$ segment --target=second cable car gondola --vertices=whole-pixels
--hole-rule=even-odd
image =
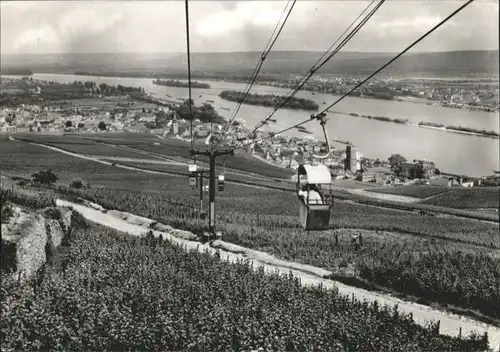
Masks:
[[[297,181],[297,194],[300,202],[299,207],[299,214],[301,226],[307,231],[312,230],[325,230],[329,229],[331,211],[333,204],[332,188],[331,186],[332,180],[330,170],[323,164],[317,162],[309,164],[300,164],[298,168]],[[325,113],[318,116],[312,115],[311,117],[319,120],[324,132],[327,150],[325,155],[311,155],[315,159],[326,159],[332,152],[325,127],[326,122]]]

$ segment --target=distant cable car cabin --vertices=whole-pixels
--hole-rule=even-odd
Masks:
[[[331,185],[332,181],[331,174],[327,166],[321,163],[316,162],[309,164],[300,164],[298,168],[297,183],[297,194],[300,201],[299,212],[301,226],[306,230],[326,230],[329,228],[330,216],[333,203],[332,189]],[[325,126],[327,120],[325,112],[316,116],[311,114],[311,119],[318,119],[324,132],[327,150],[325,155],[311,155],[315,159],[327,159],[332,152]]]
[[[224,174],[220,174],[219,176],[218,174],[218,191],[224,191],[224,181],[225,179]]]

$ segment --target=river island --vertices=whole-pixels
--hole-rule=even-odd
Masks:
[[[250,93],[246,95],[244,102],[247,104],[273,107],[282,105],[283,108],[302,110],[308,110],[317,111],[320,105],[309,99],[292,97],[284,101],[285,97],[280,95],[268,94],[252,94]],[[243,97],[243,93],[238,91],[226,91],[228,90],[220,92],[219,96],[223,99],[236,102],[240,102]]]
[[[189,87],[189,82],[176,80],[163,80],[157,79],[153,81],[153,84],[158,85],[173,87],[182,87],[184,88]],[[191,81],[191,87],[194,88],[198,88],[207,89],[211,88],[209,84],[195,81]]]

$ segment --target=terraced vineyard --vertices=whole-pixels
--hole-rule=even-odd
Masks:
[[[320,288],[303,288],[295,278],[266,275],[260,270],[256,272],[246,263],[229,264],[206,254],[190,252],[164,241],[148,237],[141,239],[92,225],[89,229],[75,230],[69,246],[64,246],[59,261],[47,266],[32,283],[20,286],[3,277],[0,295],[2,307],[2,349],[44,351],[55,348],[66,350],[167,350],[200,351],[252,350],[260,347],[266,350],[294,351],[371,350],[406,351],[483,350],[487,349],[487,336],[475,336],[465,339],[439,336],[437,325],[433,324],[423,327],[416,325],[410,317],[389,309],[339,296],[337,292]]]
[[[333,208],[331,232],[305,233],[299,229],[296,196],[290,193],[227,184],[226,191],[217,194],[217,225],[227,241],[275,254],[279,257],[330,269],[346,280],[360,279],[400,293],[415,294],[404,287],[422,287],[416,294],[420,299],[472,309],[494,319],[500,319],[500,309],[490,302],[500,301],[500,277],[498,224],[464,220],[448,217],[424,217],[411,213],[337,201]],[[90,180],[94,186],[90,189],[77,190],[62,186],[45,192],[62,196],[83,197],[100,204],[106,208],[127,211],[198,233],[206,230],[206,221],[199,218],[197,208],[199,203],[198,192],[191,189],[185,177],[174,177],[123,170],[95,163],[93,172],[82,172],[82,160],[24,143],[24,157],[16,160],[34,173],[46,162],[31,151],[35,149],[59,160],[54,165],[64,165],[53,171],[72,177],[80,172],[85,180]],[[363,232],[364,242],[362,249],[357,250],[350,245],[350,234]],[[9,160],[13,172],[23,166]],[[430,276],[424,268],[441,268]],[[0,152],[1,161],[6,157],[3,148]],[[492,262],[491,257],[496,254],[498,258]],[[443,265],[443,260],[450,264]]]

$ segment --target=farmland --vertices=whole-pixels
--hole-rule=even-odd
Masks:
[[[452,208],[466,209],[473,208],[500,208],[499,204],[500,202],[500,188],[484,188],[456,189],[439,195],[428,200],[423,201],[422,203],[426,204],[449,207]]]
[[[71,136],[70,137],[64,136],[40,135],[30,134],[28,135],[24,135],[16,136],[17,139],[39,143],[43,143],[52,146],[68,151],[76,153],[100,156],[127,157],[130,158],[144,158],[144,155],[130,150],[126,150],[109,145],[105,145],[93,141]]]
[[[75,135],[53,137],[45,135],[21,135],[18,137],[40,143],[44,143],[79,153],[83,153],[101,155],[137,157],[144,158],[144,154],[140,154],[139,151],[150,152],[150,158],[154,154],[172,157],[180,157],[187,160],[192,159],[189,153],[189,144],[180,140],[170,139],[160,139],[150,135],[132,134],[123,133],[125,134],[113,134],[113,138],[106,135],[99,136],[98,134],[83,137]],[[262,176],[283,179],[289,179],[293,173],[289,170],[284,169],[270,165],[257,159],[245,154],[238,154],[233,157],[227,159],[225,166],[229,169],[233,169],[251,173],[257,172]],[[126,150],[112,147],[111,144],[130,148]],[[224,158],[217,159],[217,165],[222,166]],[[204,148],[205,147],[202,143],[199,147]],[[198,160],[206,160],[199,157]],[[101,144],[105,143],[109,145]]]
[[[388,194],[418,198],[423,199],[418,203],[443,207],[461,209],[492,208],[500,208],[500,189],[496,187],[464,188],[452,188],[435,186],[419,185],[414,186],[408,186],[385,188],[372,188],[367,190],[370,192]]]
[[[413,213],[337,201],[333,206],[331,231],[305,233],[298,228],[296,196],[292,193],[252,188],[229,184],[224,191],[217,194],[217,229],[223,232],[226,241],[271,253],[279,257],[326,268],[338,274],[340,279],[349,280],[356,278],[400,294],[415,296],[420,300],[470,309],[499,320],[500,268],[492,258],[500,250],[500,239],[498,235],[498,224],[464,220],[451,217],[423,217]],[[3,141],[10,149],[1,148],[0,159],[9,175],[23,169],[28,175],[50,165],[63,181],[77,176],[92,182],[92,188],[81,190],[60,186],[47,192],[56,192],[61,196],[80,196],[100,204],[106,208],[127,211],[197,233],[204,232],[207,222],[199,218],[196,209],[199,203],[198,192],[191,189],[186,178],[148,174],[116,168],[75,158],[43,148],[21,142]],[[363,233],[364,246],[357,250],[350,245],[351,234]],[[429,268],[437,268],[441,270],[429,272]],[[455,277],[463,278],[456,282]]]
[[[73,135],[68,135],[61,137],[61,141],[67,141],[73,152],[83,152],[91,148],[102,154],[99,158],[114,157],[120,158],[131,156],[141,159],[152,159],[178,161],[185,163],[189,162],[189,148],[187,143],[173,139],[161,140],[152,135],[129,133],[121,134],[94,134],[80,137]],[[294,188],[289,182],[292,172],[286,169],[275,167],[244,153],[230,158],[218,158],[217,165],[220,173],[222,164],[226,161],[226,171],[242,171],[238,176],[234,172],[230,175],[235,181],[246,182],[251,178],[250,183],[254,183],[255,176],[259,178],[265,185],[287,189]],[[360,182],[353,182],[349,180],[339,180],[333,185],[342,187],[333,191],[336,198],[353,200],[359,203],[411,211],[419,210],[434,211],[457,216],[499,222],[498,213],[480,211],[473,209],[464,209],[414,203],[410,205],[399,201],[371,199],[365,196],[353,194],[342,188],[359,188],[363,186]],[[20,136],[25,140],[43,143],[50,142],[54,146],[59,144],[54,142],[53,137],[33,134]],[[177,167],[151,165],[146,166],[141,161],[140,167],[144,168],[170,172],[181,169]],[[268,178],[289,181],[276,183]],[[87,144],[95,142],[102,143],[95,147]],[[64,145],[61,149],[67,150],[68,145]],[[140,166],[132,164],[128,159],[129,164],[133,166]],[[82,139],[82,146],[78,143]]]
[[[436,351],[449,350],[486,350],[487,336],[474,336],[465,339],[439,336],[437,325],[432,323],[425,327],[417,326],[410,316],[403,315],[395,310],[341,296],[335,291],[317,287],[305,288],[292,276],[265,275],[262,269],[255,271],[246,263],[229,264],[204,253],[190,252],[168,242],[148,237],[136,238],[94,225],[83,224],[81,228],[75,229],[70,244],[62,247],[59,260],[47,265],[36,281],[25,285],[17,285],[6,278],[2,280],[1,296],[2,312],[2,349],[45,351],[56,347],[65,350],[175,350],[194,351],[253,350],[261,346],[267,350],[300,351],[306,348],[317,351],[346,350]]]

